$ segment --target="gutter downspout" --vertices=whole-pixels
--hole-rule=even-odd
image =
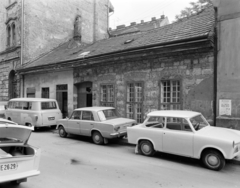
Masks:
[[[214,86],[213,90],[214,88],[213,110],[214,118],[213,116],[214,120],[212,121],[214,121],[213,126],[217,126],[216,125],[217,118],[216,120],[217,114],[217,103],[218,105],[217,98],[217,77],[218,73],[217,71],[218,65],[217,67],[218,57],[218,34],[217,36],[218,30],[218,10],[215,6],[214,8],[215,12],[215,24],[216,22],[214,29],[214,69],[213,67],[214,74],[213,72],[214,77],[214,81],[213,81]]]
[[[23,59],[24,43],[24,0],[22,0],[22,6],[21,4],[22,12],[21,27],[21,59],[20,62],[22,67],[23,65]],[[20,93],[22,93],[23,94],[21,94],[23,98],[24,96],[24,75],[21,76],[21,80],[22,82],[20,84]],[[22,88],[22,92],[21,92],[21,88]]]

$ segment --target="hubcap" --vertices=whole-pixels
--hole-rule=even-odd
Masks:
[[[213,155],[210,155],[207,159],[208,163],[212,166],[217,166],[219,163],[219,161],[217,157]]]
[[[144,144],[142,147],[144,153],[149,153],[150,152],[150,148],[149,145]]]
[[[63,135],[64,135],[64,130],[62,129],[60,129],[60,134]]]
[[[100,139],[100,136],[99,135],[95,135],[95,139],[98,143]]]

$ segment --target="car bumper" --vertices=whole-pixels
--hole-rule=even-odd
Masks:
[[[9,182],[9,181],[13,181],[21,179],[23,179],[33,176],[39,175],[40,173],[40,171],[36,170],[31,170],[33,171],[24,172],[17,174],[11,175],[11,174],[9,175],[1,176],[0,181],[0,183]]]
[[[111,133],[110,136],[112,138],[116,138],[124,136],[127,136],[127,132],[125,131],[121,132]]]

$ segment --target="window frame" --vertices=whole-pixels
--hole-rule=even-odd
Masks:
[[[42,87],[41,90],[41,98],[49,98],[50,97],[49,93],[50,95],[50,88],[48,87]],[[48,92],[42,90],[47,89],[48,89]],[[48,96],[46,96],[42,95],[44,94]]]
[[[115,107],[115,103],[116,105],[115,100],[115,84],[111,83],[103,83],[101,84],[100,85],[100,96],[99,100],[100,102],[100,106],[106,106]],[[109,87],[107,86],[112,86],[113,90],[113,100],[112,102],[106,101],[102,101],[102,87],[104,86]],[[107,91],[106,94],[107,95],[106,98],[108,101],[108,90],[105,91]],[[112,105],[107,105],[109,104],[110,104]],[[105,103],[106,105],[104,105]]]
[[[157,107],[161,110],[169,110],[169,108],[165,109],[162,108],[163,105],[168,105],[166,106],[175,105],[179,105],[179,109],[180,111],[183,107],[182,92],[182,80],[180,79],[163,79],[159,80],[159,107]],[[179,90],[179,102],[166,102],[168,103],[162,102],[162,95],[165,93],[162,93],[162,88],[163,90],[162,83],[167,81],[171,81],[170,82],[172,86],[172,82],[177,81],[179,82],[180,89]],[[171,97],[172,95],[172,90],[171,92]],[[175,109],[170,109],[173,110],[177,110]]]
[[[144,99],[144,82],[142,81],[129,81],[127,82],[126,83],[126,98],[125,102],[126,100],[125,107],[125,117],[132,119],[135,119],[138,123],[142,123],[144,118],[143,116],[144,116],[143,110],[144,111],[143,107]],[[133,101],[135,102],[128,101],[128,87],[130,84],[134,84],[134,88],[136,84],[141,84],[142,87],[141,100],[142,98],[141,102],[136,102],[135,98],[136,94],[135,96],[135,90],[134,93],[134,97]],[[138,104],[140,104],[141,112],[141,117],[140,121],[138,120],[136,112],[135,111],[137,110],[133,110],[133,118],[131,118],[131,116],[127,115],[130,113],[127,113],[127,107],[128,109],[127,105],[129,104],[132,104],[134,106]]]

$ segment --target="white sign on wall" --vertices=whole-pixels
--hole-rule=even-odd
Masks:
[[[231,104],[231,100],[227,99],[220,99],[219,102],[219,113],[220,117],[222,115],[227,115],[231,116],[232,105]]]

